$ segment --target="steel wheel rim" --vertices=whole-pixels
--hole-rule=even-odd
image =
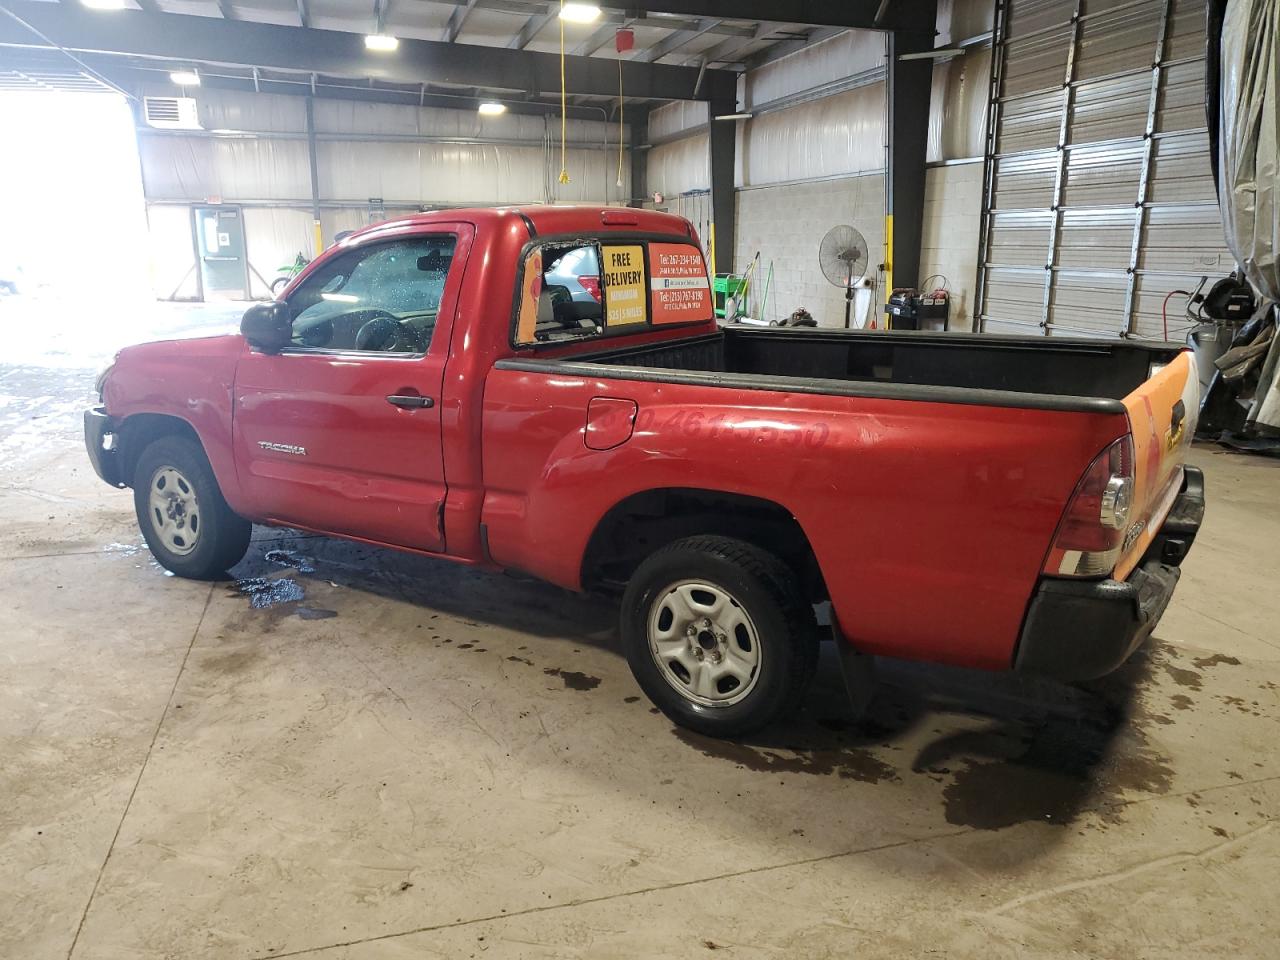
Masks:
[[[148,508],[152,528],[167,550],[177,555],[184,556],[192,552],[198,544],[202,529],[199,501],[194,486],[182,472],[171,466],[161,466],[154,472],[149,485]]]
[[[687,700],[705,707],[722,708],[738,703],[751,693],[757,683],[763,656],[758,632],[744,606],[725,588],[705,580],[692,579],[675,582],[658,593],[651,605],[647,622],[647,634],[650,653],[663,679]]]

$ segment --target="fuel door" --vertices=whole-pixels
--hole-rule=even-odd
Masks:
[[[583,442],[591,450],[608,450],[623,444],[631,437],[638,409],[636,402],[628,399],[608,397],[594,397],[589,401]]]

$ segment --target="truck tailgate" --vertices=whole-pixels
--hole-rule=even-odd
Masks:
[[[1125,538],[1125,547],[1112,577],[1123,581],[1133,571],[1158,531],[1181,487],[1184,464],[1195,430],[1199,407],[1199,382],[1191,352],[1185,350],[1167,364],[1152,364],[1152,376],[1123,400],[1131,426],[1135,458],[1133,518]]]

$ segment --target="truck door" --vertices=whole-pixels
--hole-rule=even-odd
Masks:
[[[287,298],[293,331],[291,346],[272,356],[247,347],[238,364],[234,395],[233,431],[238,476],[255,515],[271,521],[428,551],[444,551],[442,512],[446,489],[442,449],[440,396],[452,322],[473,228],[466,224],[432,224],[429,232],[398,232],[385,238],[374,237],[320,259]]]

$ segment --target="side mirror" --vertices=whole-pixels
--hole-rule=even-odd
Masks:
[[[243,316],[240,329],[241,333],[250,345],[268,353],[276,353],[291,343],[292,334],[292,322],[289,308],[286,303],[278,301],[259,302],[250,307]]]

